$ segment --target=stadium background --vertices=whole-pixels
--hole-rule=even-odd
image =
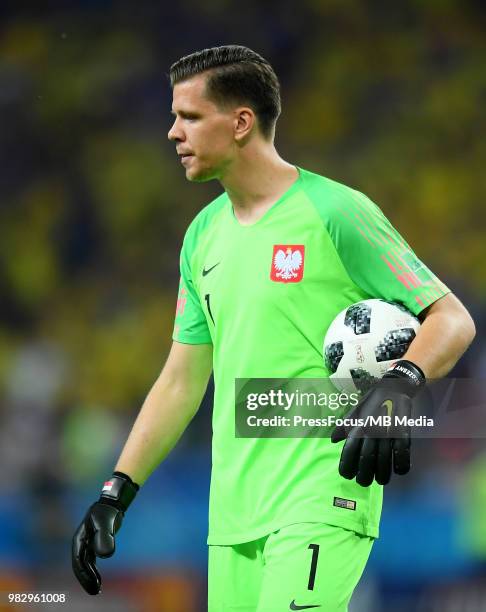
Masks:
[[[145,395],[162,366],[169,347],[178,278],[178,254],[184,230],[197,211],[220,191],[217,184],[190,185],[168,140],[171,96],[166,77],[169,65],[183,54],[209,46],[230,43],[246,44],[270,59],[282,81],[283,113],[278,126],[277,148],[288,160],[362,190],[375,200],[424,261],[451,287],[470,309],[477,323],[478,337],[453,374],[483,379],[486,375],[486,351],[484,343],[486,291],[484,221],[486,149],[486,11],[480,2],[453,0],[363,3],[351,0],[303,0],[299,3],[213,0],[175,4],[91,0],[38,3],[2,2],[0,14],[0,592],[41,590],[69,592],[68,610],[197,612],[205,609],[206,533],[211,433],[209,396],[176,449],[146,484],[126,518],[115,558],[100,563],[106,586],[102,599],[85,596],[70,574],[70,539],[76,525],[111,470]],[[352,612],[486,610],[485,561],[486,451],[483,430],[476,439],[417,441],[414,468],[407,478],[397,479],[386,489],[381,534],[351,608]]]

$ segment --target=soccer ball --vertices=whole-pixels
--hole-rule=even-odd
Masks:
[[[400,304],[380,299],[367,299],[354,304],[339,313],[329,327],[325,336],[323,350],[325,365],[331,373],[330,377],[335,387],[347,393],[359,391],[364,392],[382,376],[396,360],[400,359],[407,350],[420,326],[420,322],[410,311]]]

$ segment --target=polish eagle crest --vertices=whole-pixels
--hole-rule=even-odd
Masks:
[[[290,247],[287,247],[285,251],[281,249],[277,251],[274,257],[274,264],[276,272],[275,277],[284,280],[289,280],[295,278],[297,278],[299,269],[301,268],[303,260],[301,251],[297,249],[293,251]]]

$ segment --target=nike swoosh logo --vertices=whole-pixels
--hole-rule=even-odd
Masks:
[[[295,604],[295,599],[291,602],[290,606],[290,610],[301,610],[313,608],[322,607],[319,605],[303,605],[303,606]]]
[[[388,416],[391,417],[393,410],[393,404],[392,400],[385,400],[382,405],[386,408]]]
[[[202,272],[202,276],[206,276],[208,274],[217,266],[222,262],[218,262],[218,263],[212,266],[211,268],[207,269],[203,268]]]

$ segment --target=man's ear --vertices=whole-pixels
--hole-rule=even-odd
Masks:
[[[246,139],[251,132],[256,122],[256,118],[254,113],[252,109],[247,107],[241,107],[235,110],[234,123],[234,133],[236,141],[242,141]]]

